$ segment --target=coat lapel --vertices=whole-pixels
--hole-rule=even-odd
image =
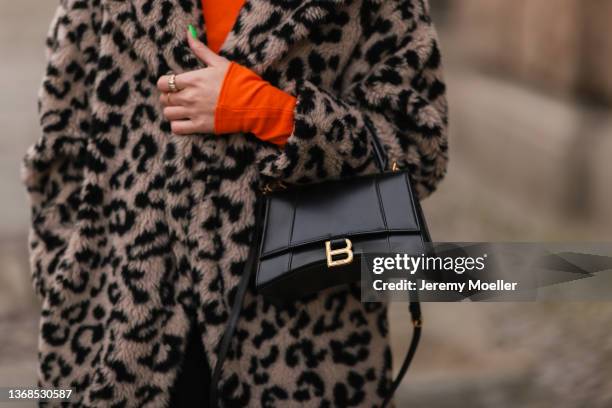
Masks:
[[[295,43],[304,38],[319,24],[323,22],[344,0],[247,0],[244,5],[231,32],[220,50],[220,54],[230,59],[248,67],[260,74],[274,62],[282,58]]]
[[[199,0],[102,0],[108,14],[108,20],[105,24],[104,31],[113,33],[112,38],[119,49],[129,48],[136,57],[144,61],[153,75],[162,75],[169,71],[182,72],[199,66],[188,47],[185,35],[188,24],[194,24],[205,38],[205,29]],[[246,0],[231,31],[225,40],[219,52],[228,58],[250,68],[259,74],[263,73],[267,67],[285,55],[293,44],[307,36],[320,23],[330,16],[334,9],[347,0]]]

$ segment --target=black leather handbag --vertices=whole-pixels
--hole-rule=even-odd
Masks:
[[[387,156],[378,138],[374,136],[372,144],[380,174],[306,185],[287,187],[280,184],[265,187],[256,212],[255,239],[248,256],[227,327],[219,345],[219,356],[212,377],[210,396],[210,407],[217,407],[217,387],[223,362],[230,345],[248,285],[253,283],[258,293],[277,303],[292,301],[327,288],[359,281],[361,277],[361,255],[365,253],[424,253],[426,243],[431,241],[418,198],[414,194],[408,171],[398,170],[395,164],[387,171]],[[421,334],[422,318],[418,299],[411,299],[409,306],[414,328],[412,340],[401,368],[382,407],[387,405],[398,387],[415,353]],[[251,274],[256,271],[254,282]]]

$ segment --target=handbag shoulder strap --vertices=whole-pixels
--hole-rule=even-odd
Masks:
[[[408,303],[413,325],[413,333],[412,338],[404,359],[397,376],[391,386],[390,390],[381,407],[382,408],[386,408],[393,396],[399,387],[407,371],[416,352],[420,340],[422,329],[422,317],[419,300]]]
[[[381,407],[386,408],[396,391],[399,387],[408,369],[415,354],[420,340],[422,329],[422,315],[417,291],[415,292],[413,301],[409,302],[409,309],[413,326],[413,333],[412,338],[404,359],[397,376],[391,386],[390,390]],[[385,148],[376,131],[370,119],[366,117],[364,122],[371,134],[372,146],[375,160],[380,172],[384,172],[388,167],[389,158]],[[419,219],[419,223],[423,226],[426,241],[430,241],[429,232],[422,216],[422,211],[419,200],[415,198]]]
[[[409,309],[413,326],[413,333],[412,338],[403,362],[397,376],[393,382],[390,390],[381,407],[385,408],[389,403],[402,381],[408,369],[415,354],[420,340],[422,329],[422,315],[418,295],[415,291],[413,300],[409,302]],[[374,157],[380,172],[384,172],[387,168],[389,159],[385,148],[376,131],[370,119],[366,117],[364,122],[370,131]],[[417,207],[417,215],[419,219],[419,223],[422,227],[424,231],[424,237],[427,242],[431,241],[429,231],[425,222],[419,200],[415,197],[414,201]]]
[[[367,117],[363,119],[366,126],[370,132],[372,136],[371,141],[375,160],[378,168],[381,173],[385,171],[388,167],[388,156],[384,147],[379,137],[378,137],[370,118]]]
[[[257,242],[256,238],[249,249],[249,251],[242,275],[239,282],[237,292],[233,303],[226,329],[220,341],[217,360],[211,378],[209,397],[210,408],[218,408],[218,399],[217,395],[218,387],[224,361],[227,355],[228,350],[235,331],[242,306],[244,302],[244,298],[254,269],[255,260],[257,256]],[[263,200],[258,199],[255,211],[255,226],[253,230],[253,236],[257,238],[261,225],[262,220],[261,212],[263,208]]]

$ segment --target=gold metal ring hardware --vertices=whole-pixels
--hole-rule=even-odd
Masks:
[[[176,83],[176,74],[173,73],[169,76],[167,85],[171,93],[175,93],[179,91],[178,90]]]

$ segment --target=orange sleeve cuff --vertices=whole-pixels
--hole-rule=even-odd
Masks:
[[[249,69],[234,62],[231,62],[224,79],[215,111],[214,125],[216,134],[233,133],[239,132],[252,133],[261,140],[283,146],[293,131],[294,121],[294,110],[297,99],[293,96],[277,88]]]

